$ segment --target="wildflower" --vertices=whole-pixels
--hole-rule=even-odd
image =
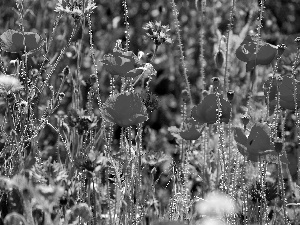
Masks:
[[[205,198],[205,199],[198,201],[196,205],[196,210],[199,214],[211,217],[212,218],[220,218],[226,215],[235,213],[236,212],[236,208],[235,203],[230,197],[220,192],[216,191],[212,192],[210,192]]]
[[[75,0],[71,2],[67,0],[58,0],[58,2],[54,11],[56,12],[65,13],[70,15],[74,18],[82,17],[84,14],[88,14],[92,13],[95,8],[97,8],[97,7],[93,0],[83,0],[87,2],[85,2],[85,7],[83,10],[83,5],[81,0]]]
[[[248,139],[242,130],[241,128],[237,127],[234,128],[234,136],[235,140],[237,143],[237,147],[239,151],[242,155],[246,157],[250,160],[254,162],[258,161],[260,156],[266,155],[269,154],[276,154],[274,146],[271,142],[270,137],[270,128],[265,124],[260,123],[256,123],[252,128],[248,137]]]
[[[24,36],[23,37],[23,33],[15,30],[10,29],[6,31],[0,36],[0,45],[1,49],[7,52],[16,53],[20,53],[20,51],[23,55],[25,51],[25,49],[27,53],[31,53],[36,50],[37,50],[41,47],[44,42],[44,40],[37,33],[31,32],[24,32]],[[24,39],[25,36],[25,41]]]
[[[264,84],[264,93],[266,97],[267,93],[270,86],[269,99],[269,107],[270,113],[271,115],[274,111],[275,107],[277,103],[277,93],[280,92],[280,106],[284,109],[294,110],[295,108],[294,95],[294,86],[296,81],[297,93],[297,106],[300,107],[300,83],[296,80],[293,78],[289,76],[284,76],[281,80],[269,78]],[[266,98],[266,104],[267,102],[267,97]],[[278,88],[279,85],[279,90]]]
[[[147,33],[146,33],[148,37],[154,41],[155,45],[159,46],[160,45],[166,42],[168,43],[172,43],[172,41],[168,33],[170,30],[168,25],[161,25],[161,22],[157,22],[157,20],[154,24],[154,22],[149,22],[142,28],[145,29]]]
[[[103,118],[108,121],[115,123],[122,127],[126,127],[136,125],[145,121],[148,119],[146,108],[142,101],[141,97],[137,93],[131,92],[124,92],[126,93],[117,94],[109,97],[106,101],[103,107],[102,114]]]
[[[205,123],[209,124],[213,124],[217,122],[218,118],[218,106],[217,95],[215,94],[210,94],[205,97],[201,103],[193,107],[192,112],[191,114],[194,119],[201,124]],[[219,96],[221,105],[220,106],[222,111],[222,115],[220,117],[220,121],[223,122],[228,123],[230,119],[231,106],[229,102],[223,99],[221,95]]]
[[[102,62],[103,63],[106,70],[112,75],[118,75],[124,77],[135,77],[142,74],[143,70],[142,64],[136,55],[131,51],[125,51],[125,50],[118,47],[114,48],[113,53],[111,54],[104,55]]]
[[[183,127],[181,128],[180,129],[175,126],[172,126],[168,128],[168,129],[175,138],[189,140],[197,140],[200,136],[204,128],[204,126],[202,126],[200,130],[197,127],[197,123],[193,118],[189,118],[183,123]]]
[[[7,94],[21,90],[23,87],[19,79],[15,77],[16,76],[1,74],[0,72],[0,93],[5,93]]]
[[[246,72],[250,71],[254,69],[256,65],[269,65],[277,55],[277,46],[272,45],[268,43],[262,43],[264,42],[258,40],[255,36],[247,35],[243,42],[241,44],[236,51],[236,57],[240,60],[247,63],[246,66]],[[256,51],[256,47],[258,47],[258,50],[256,54]]]

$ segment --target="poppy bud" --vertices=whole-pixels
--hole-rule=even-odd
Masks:
[[[213,84],[214,89],[219,88],[220,84],[220,79],[218,77],[214,77],[212,78]]]
[[[190,102],[189,101],[189,99],[188,92],[185,88],[181,93],[183,101],[186,103]]]
[[[69,66],[67,66],[63,69],[63,73],[65,77],[69,75],[70,71],[70,70]]]
[[[234,91],[233,90],[229,90],[227,93],[227,97],[230,102],[233,100],[234,95]]]
[[[281,57],[285,50],[287,48],[285,44],[281,44],[276,46],[278,47],[277,50],[277,56],[280,57]]]
[[[282,83],[283,79],[281,76],[277,76],[276,78],[277,82],[277,86],[279,87]]]
[[[215,58],[215,63],[217,67],[218,68],[222,68],[222,67],[224,63],[224,56],[222,51],[218,51],[217,54],[216,53],[214,60]]]
[[[37,69],[35,68],[31,70],[30,71],[30,76],[33,78],[35,78],[38,74],[39,73]]]
[[[282,141],[277,140],[277,141],[274,142],[275,151],[278,153],[281,153],[283,148],[283,144]]]
[[[298,37],[294,40],[297,45],[298,50],[300,47],[300,37]]]
[[[90,82],[92,85],[97,82],[97,78],[96,74],[91,74],[90,77]]]
[[[209,94],[207,90],[203,90],[202,93],[204,99],[208,94]]]
[[[65,96],[65,94],[61,92],[60,94],[59,92],[58,98],[59,96],[59,101],[61,101]]]
[[[244,126],[244,130],[245,129],[250,120],[250,116],[246,114],[242,116],[241,119]]]

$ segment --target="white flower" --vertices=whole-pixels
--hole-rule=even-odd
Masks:
[[[216,218],[220,218],[222,217],[226,214],[230,214],[235,213],[236,209],[234,201],[228,196],[220,192],[216,191],[209,193],[204,200],[201,200],[197,202],[196,207],[196,211],[202,215],[211,216],[209,217]]]
[[[84,13],[83,10],[83,6],[81,1],[76,0],[71,3],[69,1],[63,0],[58,0],[58,2],[56,6],[54,11],[56,12],[60,12],[72,15],[73,16],[82,16],[83,14],[92,13],[93,10],[97,7],[93,0],[84,0],[86,1],[85,4]]]
[[[14,92],[22,89],[23,87],[19,79],[11,75],[0,74],[0,93],[5,93]]]

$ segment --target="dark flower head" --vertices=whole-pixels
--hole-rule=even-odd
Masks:
[[[217,122],[218,118],[218,108],[217,95],[215,94],[210,94],[205,97],[201,103],[193,107],[192,112],[192,116],[195,120],[201,124],[205,123],[209,124],[213,124]],[[224,100],[222,96],[219,96],[221,105],[220,106],[222,111],[222,115],[220,117],[220,121],[223,122],[228,123],[230,119],[231,105],[228,101]]]
[[[22,55],[25,51],[29,53],[39,49],[45,41],[39,35],[33,32],[24,32],[24,36],[22,32],[21,32],[10,29],[6,31],[0,36],[0,45],[1,49],[7,52],[14,53],[22,53]],[[25,36],[25,41],[24,39]]]
[[[180,128],[175,127],[177,126],[172,126],[168,128],[168,131],[171,132],[172,135],[179,140],[183,139],[186,140],[197,140],[200,136],[205,126],[202,126],[199,130],[197,127],[198,124],[197,123],[193,118],[187,118],[184,122],[182,127]]]
[[[123,49],[119,48],[115,48],[112,54],[110,54],[104,55],[102,62],[104,64],[104,68],[112,75],[118,75],[124,77],[135,77],[139,75],[143,72],[143,69],[142,64],[136,55],[131,51],[126,51]]]
[[[248,139],[242,130],[241,128],[237,127],[234,128],[234,136],[235,140],[237,143],[237,147],[239,151],[242,155],[246,157],[250,160],[256,162],[259,160],[259,156],[261,156],[269,154],[276,154],[274,146],[271,142],[270,135],[270,129],[267,124],[257,123],[252,127],[252,128],[248,137]]]
[[[148,119],[146,106],[142,103],[142,99],[137,93],[133,92],[126,92],[110,96],[106,101],[101,112],[104,119],[110,122],[115,123],[122,127],[126,127],[136,125],[145,121]]]
[[[277,55],[277,49],[278,47],[262,41],[254,35],[247,35],[243,42],[241,44],[236,51],[236,57],[240,60],[247,63],[246,67],[246,71],[252,71],[255,67],[257,65],[269,65]],[[257,54],[256,51],[256,46],[258,49]]]

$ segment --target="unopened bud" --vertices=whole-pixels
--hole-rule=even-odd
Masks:
[[[203,98],[204,98],[209,94],[207,90],[203,90],[202,93]]]
[[[97,82],[97,75],[95,74],[91,74],[90,77],[90,82],[92,85]]]
[[[282,141],[276,140],[274,143],[275,150],[277,153],[281,153],[283,148],[283,144]]]
[[[222,51],[218,51],[216,55],[215,56],[215,63],[217,67],[218,68],[222,68],[222,67],[224,63],[224,56]]]
[[[287,48],[285,44],[279,44],[281,45],[277,45],[277,56],[280,57],[281,57],[285,50]]]
[[[70,71],[70,70],[69,66],[67,66],[63,69],[63,73],[65,77],[69,75]]]
[[[241,119],[242,122],[244,126],[244,130],[245,129],[250,120],[250,116],[246,114],[242,116]]]
[[[298,50],[300,47],[300,37],[298,37],[294,40],[297,45]]]
[[[59,92],[58,98],[59,96],[59,101],[61,101],[65,96],[65,95],[62,91],[60,94]]]
[[[229,90],[227,93],[227,97],[230,102],[233,100],[234,95],[234,91],[233,90]]]
[[[188,92],[185,88],[181,93],[183,101],[186,103],[188,103],[190,99],[189,98]]]

